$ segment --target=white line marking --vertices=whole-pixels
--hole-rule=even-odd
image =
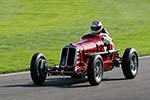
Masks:
[[[141,59],[150,58],[150,56],[143,56],[141,57],[138,58]]]
[[[1,74],[0,77],[5,76],[9,76],[16,75],[27,74],[31,72],[28,71],[24,71],[26,72],[21,72],[11,73],[5,74]]]
[[[21,72],[13,73],[5,74],[1,74],[0,77],[5,76],[20,75],[23,74],[29,74],[31,72],[29,71],[24,71],[26,72]],[[150,56],[141,56],[143,57],[139,57],[139,59],[143,59],[150,58]]]

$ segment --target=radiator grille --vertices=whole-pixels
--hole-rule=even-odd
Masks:
[[[72,46],[65,46],[62,51],[60,65],[63,66],[73,66],[75,64],[76,58],[76,48]]]

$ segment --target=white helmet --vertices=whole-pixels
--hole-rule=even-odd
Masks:
[[[101,32],[103,28],[103,26],[101,22],[97,20],[96,20],[92,22],[90,28],[91,26],[91,31],[93,34]]]

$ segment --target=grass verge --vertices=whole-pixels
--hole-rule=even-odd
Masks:
[[[117,48],[121,49],[121,55],[126,47],[133,47],[137,50],[139,55],[141,56],[150,54],[150,40],[149,42],[150,36],[150,15],[149,11],[150,7],[149,5],[150,1],[148,0],[124,0],[126,1],[118,0],[75,0],[77,1],[71,0],[4,0],[0,2],[0,62],[0,73],[4,73],[17,71],[28,70],[29,68],[30,62],[32,55],[36,52],[43,52],[47,57],[49,65],[54,65],[59,63],[59,58],[61,49],[64,45],[69,43],[75,41],[79,40],[82,35],[89,32],[89,25],[91,21],[95,19],[99,19],[103,22],[104,26],[111,34],[115,43]]]

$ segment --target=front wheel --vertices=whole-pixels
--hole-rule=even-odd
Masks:
[[[90,58],[87,70],[87,74],[89,83],[93,86],[97,85],[101,82],[103,75],[103,64],[102,59],[100,55],[96,55],[94,56],[93,56]]]
[[[30,66],[30,71],[31,77],[33,81],[36,85],[42,85],[46,79],[47,72],[46,74],[45,69],[46,60],[45,56],[41,53],[37,53],[33,55]]]
[[[127,48],[124,53],[124,54],[122,58],[122,67],[123,73],[126,79],[131,79],[135,78],[136,74],[137,76],[138,68],[138,56],[135,49],[133,48]]]

